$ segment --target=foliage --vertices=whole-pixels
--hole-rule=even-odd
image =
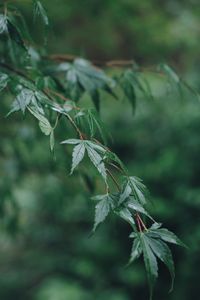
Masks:
[[[83,98],[85,93],[89,94],[97,111],[99,111],[102,93],[107,93],[116,98],[127,98],[135,112],[137,93],[142,93],[146,97],[152,98],[148,83],[141,75],[140,69],[132,63],[126,71],[117,71],[115,76],[110,76],[105,72],[86,60],[77,58],[70,62],[55,63],[51,61],[48,57],[44,57],[29,44],[24,38],[23,28],[16,26],[17,22],[8,3],[0,17],[0,31],[4,45],[2,52],[4,58],[1,62],[0,87],[4,94],[14,97],[9,114],[19,111],[26,115],[30,113],[39,123],[39,127],[44,134],[50,137],[50,150],[54,151],[55,144],[54,133],[62,120],[67,120],[75,130],[76,134],[75,138],[64,140],[61,144],[68,144],[73,145],[71,174],[87,156],[103,180],[99,190],[105,189],[104,194],[93,197],[97,203],[95,209],[95,219],[93,231],[105,220],[107,216],[113,213],[129,223],[133,231],[132,237],[134,238],[130,261],[131,263],[143,253],[151,297],[154,284],[158,274],[157,257],[166,264],[171,274],[173,286],[174,274],[173,260],[170,250],[165,242],[171,242],[179,245],[183,245],[175,235],[166,229],[157,227],[156,223],[148,211],[148,194],[144,185],[141,180],[134,176],[130,176],[120,159],[105,144],[104,127],[101,120],[96,111],[80,107],[76,104]],[[167,65],[159,66],[179,88],[185,86],[192,95],[199,96]],[[47,27],[49,22],[45,11],[40,1],[34,1],[34,14],[40,16]],[[148,216],[147,224],[154,222],[148,227],[140,215]],[[37,53],[36,61],[32,52]],[[115,168],[119,172],[115,178]],[[22,60],[17,59],[20,52]],[[8,48],[13,50],[7,53]],[[63,106],[63,99],[66,103]]]

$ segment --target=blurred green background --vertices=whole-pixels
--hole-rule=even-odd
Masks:
[[[5,100],[1,103],[0,122],[0,300],[119,300],[148,299],[148,290],[142,262],[137,262],[129,267],[125,268],[131,248],[131,241],[128,237],[131,228],[114,217],[100,227],[95,235],[90,238],[94,212],[94,206],[90,199],[93,186],[89,189],[78,172],[69,179],[68,175],[71,161],[71,151],[62,148],[59,144],[61,140],[72,136],[70,129],[63,126],[57,132],[57,141],[55,157],[49,152],[48,139],[43,136],[33,119],[16,114],[9,118],[4,117],[10,108]],[[189,250],[173,248],[176,267],[176,279],[173,293],[168,294],[169,278],[166,270],[161,264],[160,275],[155,292],[155,299],[186,300],[195,298],[199,291],[199,278],[200,258],[199,254],[200,236],[199,214],[200,210],[200,136],[200,106],[195,96],[185,92],[180,94],[175,87],[171,92],[165,82],[155,75],[147,74],[155,98],[151,101],[138,94],[136,115],[133,117],[128,104],[122,101],[117,102],[110,98],[103,97],[101,107],[102,117],[113,137],[112,147],[127,165],[131,173],[142,178],[150,190],[153,203],[151,209],[157,221],[162,221],[166,227],[176,232],[189,247]],[[161,0],[62,0],[44,1],[51,23],[47,47],[50,54],[69,53],[97,59],[134,59],[144,67],[165,61],[176,68],[180,74],[199,90],[200,86],[200,63],[199,59],[200,47],[200,6],[198,0]],[[33,24],[31,8],[27,1],[22,1],[21,7],[25,14],[35,41],[42,43],[39,24]],[[85,164],[81,170],[87,177],[89,167]],[[94,182],[96,174],[91,170]]]

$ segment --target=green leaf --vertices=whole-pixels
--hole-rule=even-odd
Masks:
[[[127,183],[126,183],[123,188],[121,195],[120,193],[119,204],[120,204],[124,202],[130,195],[132,191],[132,190],[129,184]]]
[[[50,135],[52,131],[52,129],[51,125],[48,120],[49,119],[47,119],[41,115],[40,114],[40,119],[39,124],[41,131],[46,135]]]
[[[9,114],[13,112],[21,110],[24,113],[29,104],[31,104],[34,99],[35,99],[35,95],[33,91],[26,88],[25,88],[21,90],[12,104],[11,111],[10,110]]]
[[[110,151],[106,151],[105,155],[104,156],[104,160],[108,162],[114,162],[118,165],[117,166],[121,168],[121,170],[126,171],[126,169],[124,165],[117,155],[114,153]]]
[[[134,83],[132,76],[131,77],[132,72],[129,70],[127,70],[123,75],[121,79],[121,87],[126,97],[130,102],[132,106],[133,110],[133,112],[135,112],[136,104],[136,99],[135,88],[133,83]]]
[[[45,25],[48,26],[49,24],[49,22],[47,14],[45,9],[41,3],[40,1],[34,1],[34,16],[38,16],[41,17],[42,20]]]
[[[160,223],[154,222],[156,223],[153,223],[151,227],[148,229],[151,230],[152,228],[152,230],[160,228],[162,225],[162,223]]]
[[[79,139],[69,139],[62,141],[61,144],[78,144],[83,140]]]
[[[94,110],[90,110],[89,113],[89,115],[91,119],[94,124],[94,125],[97,129],[97,130],[99,133],[102,140],[105,145],[107,144],[107,134],[106,129],[104,124],[101,120],[98,115]]]
[[[92,100],[97,111],[99,112],[100,110],[100,98],[99,91],[95,89],[96,90],[93,90],[90,92]]]
[[[133,218],[131,213],[128,208],[125,207],[125,208],[120,209],[119,211],[115,211],[116,214],[119,215],[119,216],[130,224],[133,225],[135,224],[135,222]]]
[[[70,175],[71,174],[72,174],[74,170],[82,160],[84,156],[85,152],[85,144],[84,142],[80,142],[79,144],[74,147],[72,155],[72,166]]]
[[[30,34],[29,31],[26,20],[25,19],[23,15],[19,10],[17,13],[17,18],[12,18],[13,25],[16,26],[19,24],[20,29],[20,33],[22,37],[23,40],[27,40],[28,41],[32,44],[34,44],[34,43]],[[28,50],[28,51],[30,55],[29,48]],[[33,49],[32,46],[31,48]]]
[[[84,91],[87,91],[91,96],[93,100],[96,107],[98,108],[99,104],[99,100],[98,89],[103,89],[106,91],[114,85],[114,81],[109,77],[101,70],[93,66],[89,61],[80,58],[76,58],[73,63],[62,63],[58,66],[57,71],[66,72],[65,76],[68,88],[71,92],[71,97],[74,89],[79,91],[76,101],[82,95]]]
[[[174,71],[171,67],[165,64],[160,64],[160,70],[161,70],[166,73],[169,77],[170,78],[176,83],[179,83],[180,82],[180,78],[179,77]]]
[[[30,108],[30,107],[28,108],[32,115],[34,115],[39,121],[39,126],[42,132],[46,135],[50,135],[53,129],[47,118],[43,115],[38,112],[39,111],[34,110],[34,108]]]
[[[26,88],[31,90],[35,90],[35,86],[34,83],[31,82],[31,81],[24,78],[20,76],[14,76],[14,79],[16,82],[24,87],[26,87]]]
[[[108,194],[105,194],[101,195],[97,195],[90,198],[94,201],[99,201],[103,200],[108,197],[110,197],[110,195]]]
[[[132,197],[129,197],[130,200],[129,200],[127,204],[128,208],[133,209],[133,210],[141,213],[147,216],[152,220],[154,219],[149,215],[149,214],[139,202]]]
[[[99,116],[95,110],[93,109],[89,109],[84,111],[84,114],[81,116],[87,120],[90,132],[90,136],[92,139],[95,135],[97,131],[98,132],[104,144],[106,145],[107,143],[106,129],[105,126],[99,117]]]
[[[98,225],[104,221],[111,210],[112,209],[113,201],[112,196],[111,198],[109,194],[104,194],[106,195],[100,195],[93,198],[93,199],[98,200],[99,200],[98,204],[95,207],[95,221],[93,229],[93,231],[95,231]]]
[[[138,178],[134,176],[128,178],[130,185],[131,186],[133,195],[138,202],[140,202],[143,206],[146,202],[145,193],[146,192],[146,188],[144,184],[142,183],[141,179]]]
[[[106,182],[107,177],[106,170],[105,166],[102,160],[102,158],[95,149],[91,147],[87,144],[86,143],[86,147],[88,155],[91,161],[97,169],[104,179]]]
[[[91,63],[86,60],[82,59],[76,59],[74,62],[74,67],[77,71],[77,73],[79,80],[82,80],[82,85],[85,90],[89,90],[94,89],[101,88],[106,84],[111,82],[112,80],[108,77],[106,75],[103,71],[92,66]],[[86,79],[87,77],[87,81]]]
[[[174,264],[172,255],[170,250],[166,243],[165,243],[160,240],[149,237],[148,240],[150,246],[155,255],[166,265],[169,270],[171,277],[171,284],[170,291],[172,291],[173,287],[174,280],[175,276]]]
[[[140,240],[138,237],[136,237],[133,242],[132,249],[131,248],[131,253],[128,265],[132,263],[137,259],[139,258],[142,253],[141,241]]]
[[[87,140],[85,142],[92,148],[96,150],[102,154],[104,154],[107,150],[102,146],[91,141]]]
[[[136,238],[138,235],[138,233],[134,232],[133,232],[128,236],[131,238]]]
[[[174,233],[165,228],[159,228],[161,229],[156,229],[150,230],[151,234],[154,234],[154,236],[157,236],[163,240],[163,241],[174,244],[185,247],[187,247]]]
[[[54,150],[55,140],[54,134],[54,130],[52,130],[50,134],[50,150],[53,151]]]
[[[25,50],[27,50],[27,49],[21,36],[20,30],[15,26],[17,25],[14,25],[10,19],[8,19],[7,24],[8,32],[11,39],[17,44]]]
[[[145,88],[144,85],[144,80],[141,75],[141,73],[135,71],[131,71],[131,69],[128,74],[129,78],[129,79],[132,83],[133,85],[134,83],[134,87],[137,87],[145,97],[149,98],[149,89],[147,92],[146,87],[145,89],[146,85],[146,81],[145,83]]]
[[[66,115],[66,113],[70,112],[75,107],[75,103],[72,101],[66,101],[68,102],[63,105],[59,105],[58,103],[54,103],[52,107],[51,106],[52,110],[53,110]]]
[[[1,34],[7,31],[7,18],[4,14],[0,14],[0,34]]]
[[[4,73],[0,73],[0,91],[1,91],[6,87],[9,80],[9,76],[8,75]]]
[[[143,254],[145,266],[147,272],[147,276],[150,290],[150,299],[152,299],[153,290],[156,280],[158,276],[158,267],[156,258],[149,244],[149,240],[148,239],[144,233],[140,233],[140,237]]]

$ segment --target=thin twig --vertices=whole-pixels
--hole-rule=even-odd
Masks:
[[[138,215],[136,215],[136,219],[139,230],[139,232],[142,232],[142,230],[139,218],[138,219]]]
[[[123,170],[113,163],[109,162],[107,163],[112,166],[120,172],[125,175],[127,174],[123,171]]]
[[[91,59],[92,64],[98,67],[126,67],[136,65],[135,61],[133,60],[126,60],[122,59],[116,60],[107,60],[109,61],[103,60],[93,60]],[[50,55],[43,58],[45,58],[56,61],[61,61],[73,62],[76,58],[80,58],[79,57],[74,55],[68,54],[52,54],[54,55]]]
[[[121,190],[121,189],[119,184],[113,175],[110,171],[109,169],[106,169],[107,172],[115,184],[119,191]]]
[[[68,119],[72,125],[79,135],[80,139],[82,139],[83,141],[83,138],[84,140],[83,135],[78,127],[74,121],[69,114],[65,114],[65,115]]]
[[[137,212],[136,216],[143,228],[144,229],[147,231],[147,227],[146,226],[142,220],[139,214]]]

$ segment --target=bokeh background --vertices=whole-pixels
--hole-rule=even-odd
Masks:
[[[62,127],[57,132],[56,154],[53,158],[49,151],[48,139],[43,136],[34,121],[28,117],[24,118],[19,114],[15,114],[9,120],[4,117],[10,108],[4,100],[1,104],[0,121],[0,300],[119,300],[148,299],[148,291],[143,263],[139,261],[127,268],[125,267],[131,247],[131,240],[127,237],[131,230],[126,224],[114,217],[101,226],[93,237],[89,237],[93,222],[94,206],[90,200],[91,194],[95,188],[88,177],[88,165],[83,166],[82,170],[87,178],[87,186],[78,172],[72,178],[68,176],[70,166],[71,152],[61,147],[59,142],[63,136],[71,137],[70,128]],[[146,99],[140,94],[137,98],[137,110],[134,117],[126,102],[114,100],[104,95],[101,106],[101,114],[113,138],[111,145],[127,165],[131,173],[143,178],[150,191],[153,202],[151,209],[157,221],[162,221],[166,227],[176,232],[189,247],[188,250],[173,248],[176,267],[176,277],[174,291],[168,295],[169,275],[161,263],[160,276],[155,292],[155,300],[187,300],[195,298],[199,294],[200,242],[200,225],[199,221],[200,203],[200,105],[195,95],[169,87],[160,77],[154,74],[146,74],[152,89],[153,99]],[[193,86],[200,90],[200,6],[198,0],[61,0],[49,1],[42,1],[47,9],[51,24],[47,46],[49,53],[75,54],[91,59],[133,59],[145,68],[165,61],[172,66]],[[38,45],[43,43],[40,25],[32,22],[32,13],[29,1],[22,1],[20,5],[28,21],[30,29]]]

